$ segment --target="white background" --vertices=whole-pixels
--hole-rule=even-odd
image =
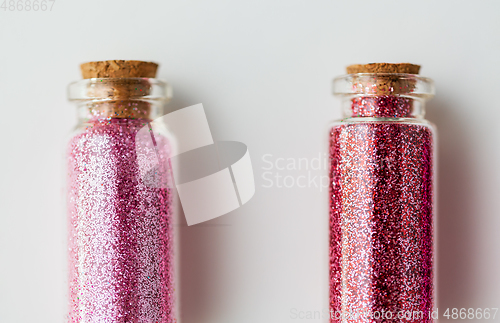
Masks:
[[[428,119],[437,125],[439,133],[439,313],[450,307],[500,307],[500,73],[500,2],[496,1],[254,1],[77,1],[57,0],[51,12],[0,12],[0,323],[34,322],[41,323],[62,322],[65,299],[63,249],[65,235],[62,187],[64,175],[63,150],[65,138],[76,122],[75,108],[65,100],[67,83],[80,79],[79,64],[89,60],[124,59],[152,60],[160,63],[159,77],[173,84],[174,98],[168,108],[176,109],[203,102],[215,140],[235,140],[247,143],[254,165],[257,193],[248,204],[229,214],[196,227],[180,227],[181,297],[182,323],[297,322],[292,311],[318,311],[328,308],[328,234],[327,193],[316,188],[265,188],[263,155],[274,162],[278,158],[313,158],[326,152],[327,122],[340,116],[339,102],[331,96],[331,78],[344,73],[346,64],[376,62],[410,62],[422,65],[421,74],[435,79],[438,96],[428,104]],[[309,175],[307,170],[281,171],[282,176]],[[314,177],[327,171],[310,170]]]

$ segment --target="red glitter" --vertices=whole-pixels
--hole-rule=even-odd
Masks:
[[[377,121],[353,118],[333,126],[330,136],[330,153],[331,161],[330,180],[330,322],[432,322],[430,316],[433,305],[433,129],[423,120],[408,122],[383,120]],[[352,101],[353,115],[367,117],[410,117],[412,99],[394,96],[359,97]]]
[[[366,96],[354,98],[352,101],[352,110],[353,116],[362,117],[377,117],[398,118],[411,117],[411,111],[412,99],[403,97],[387,95],[381,95],[379,96]]]

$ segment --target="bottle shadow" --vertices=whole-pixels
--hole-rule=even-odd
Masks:
[[[220,305],[220,284],[224,279],[221,268],[221,264],[227,263],[224,246],[228,246],[231,242],[227,240],[227,235],[221,234],[229,225],[224,223],[219,218],[192,226],[188,226],[180,201],[177,199],[177,212],[174,223],[176,262],[175,266],[177,314],[180,322],[200,322],[213,320],[217,315],[217,309]],[[173,112],[200,102],[194,102],[188,96],[176,90],[175,95],[166,108],[165,113]]]
[[[474,189],[476,185],[473,171],[474,167],[470,148],[473,143],[469,141],[465,125],[467,121],[460,117],[445,99],[453,96],[440,93],[440,96],[429,102],[427,110],[427,119],[436,124],[437,128],[437,194],[436,237],[437,245],[436,249],[437,283],[437,306],[441,316],[447,308],[458,308],[471,306],[476,293],[475,289],[474,258],[477,253],[475,243],[478,232],[474,217],[475,202],[474,195]]]

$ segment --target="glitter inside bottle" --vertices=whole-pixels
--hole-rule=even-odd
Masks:
[[[343,119],[330,126],[330,322],[433,322],[434,294],[433,245],[434,191],[433,184],[435,135],[433,126],[424,119],[424,102],[434,94],[433,82],[429,79],[418,76],[418,66],[407,64],[368,64],[334,80],[334,94],[342,98]],[[413,69],[413,74],[407,73],[406,68]]]
[[[69,99],[77,104],[79,122],[67,145],[68,184],[69,272],[69,307],[68,322],[110,322],[175,322],[174,299],[172,214],[173,192],[170,185],[161,186],[149,184],[145,175],[148,165],[141,157],[146,149],[154,149],[161,165],[167,165],[174,142],[168,132],[156,137],[157,147],[152,147],[148,141],[141,145],[135,142],[137,132],[155,118],[161,116],[163,105],[170,97],[170,89],[167,84],[156,79],[149,70],[152,66],[156,73],[156,64],[136,61],[108,61],[89,63],[93,69],[87,79],[69,85]]]

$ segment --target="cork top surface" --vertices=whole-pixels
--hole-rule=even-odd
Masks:
[[[351,65],[346,68],[348,74],[365,73],[392,73],[415,74],[419,73],[420,66],[418,65],[407,63],[371,63],[369,64],[357,64]]]
[[[84,63],[80,65],[82,75],[84,79],[95,78],[155,78],[158,64],[150,62],[131,60],[108,60],[106,61],[97,61]]]

